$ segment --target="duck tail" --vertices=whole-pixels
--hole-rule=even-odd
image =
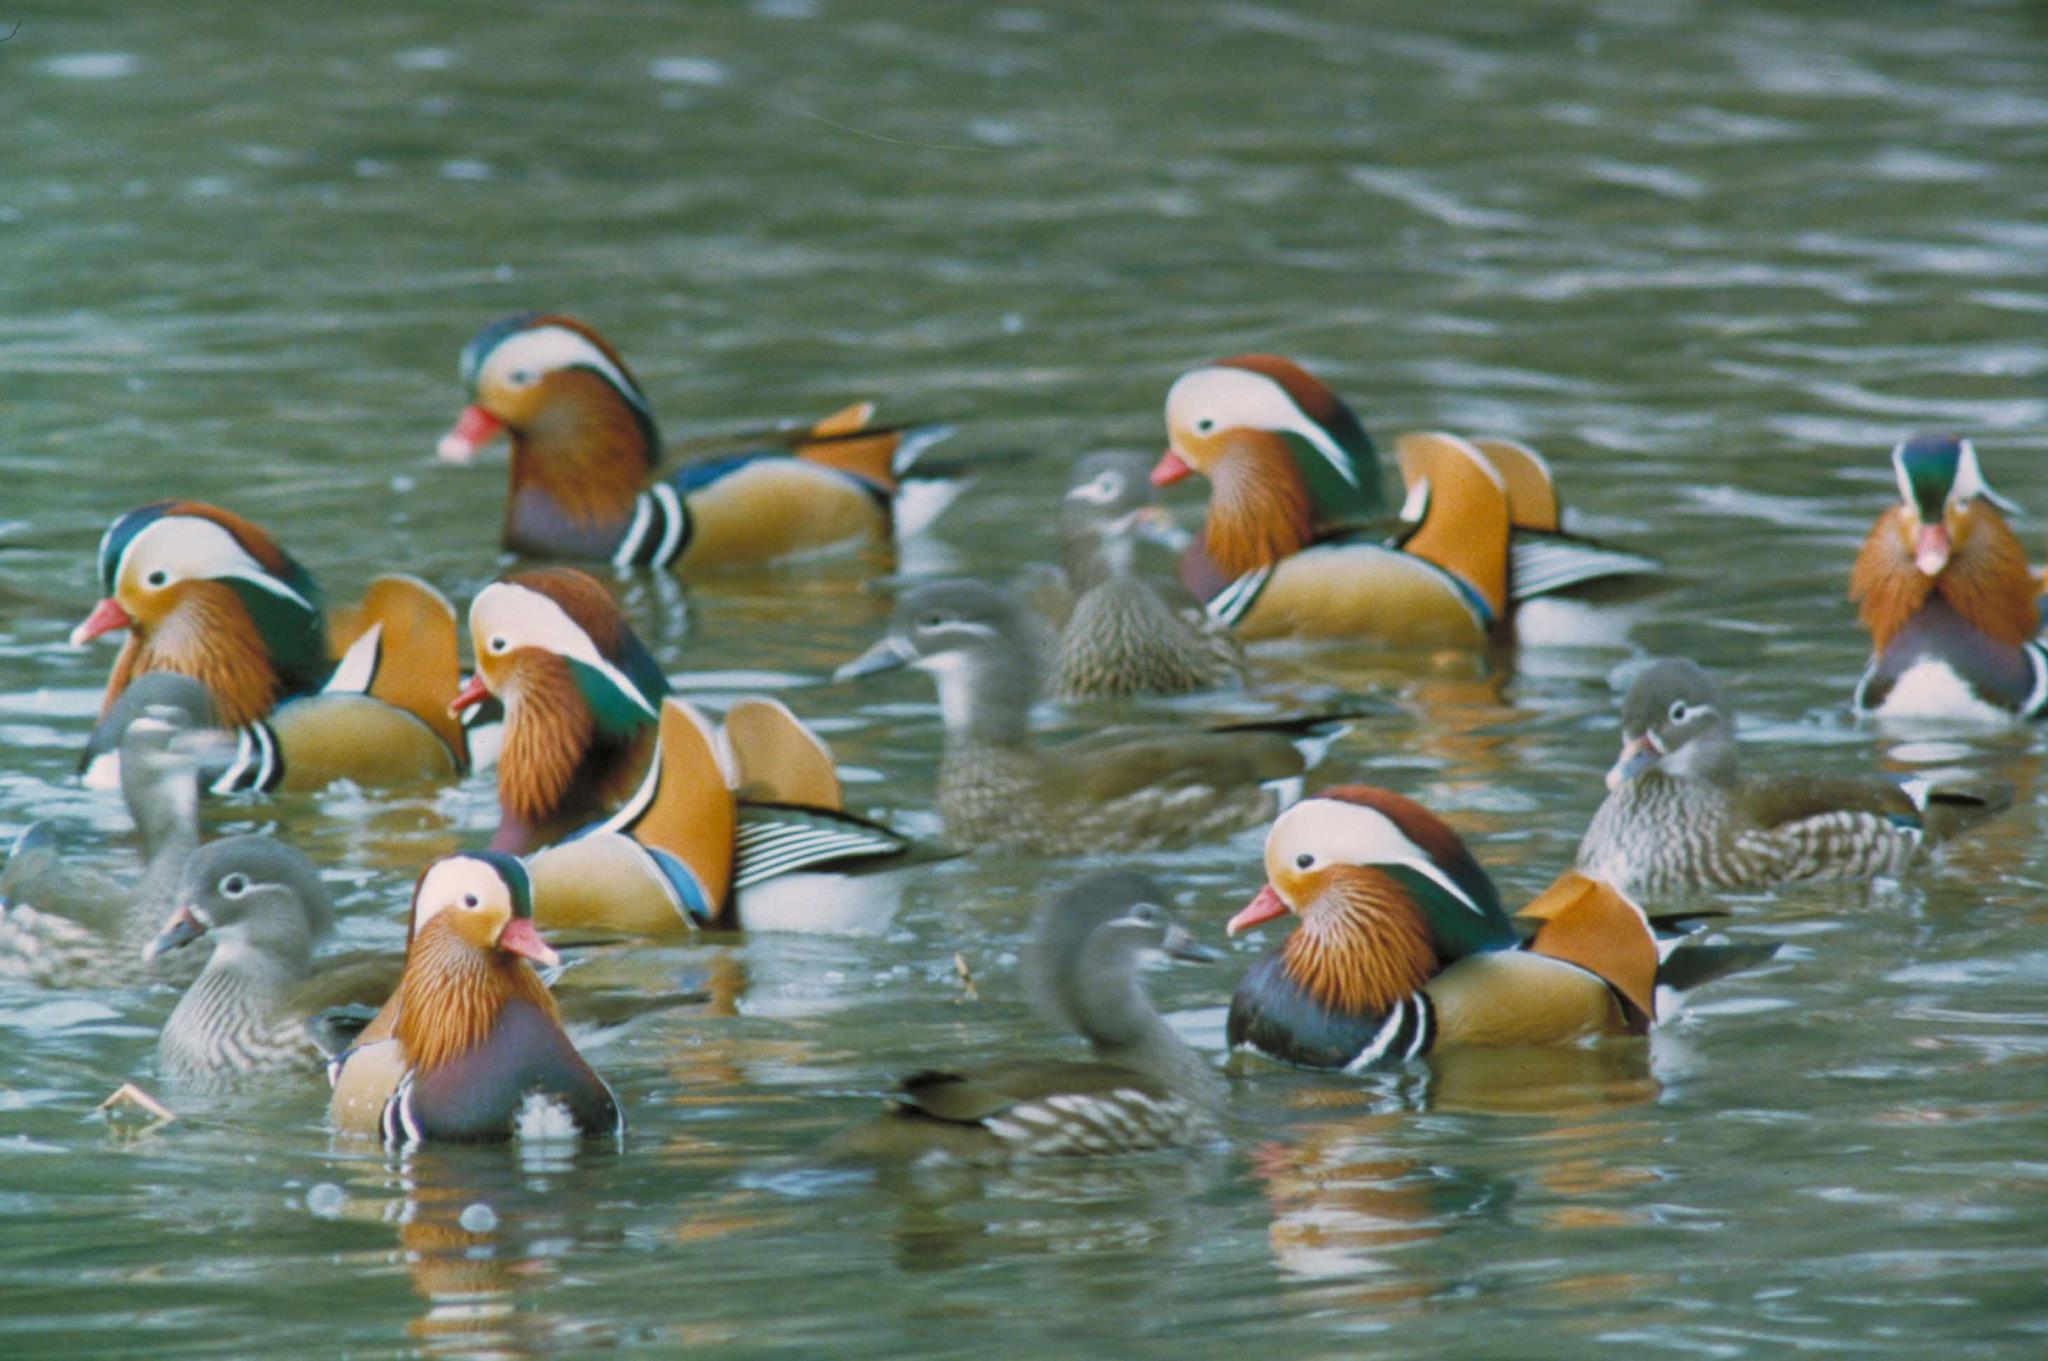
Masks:
[[[1940,781],[1910,779],[1901,782],[1900,787],[1919,809],[1928,841],[1935,844],[1941,843],[2009,809],[2014,802],[2015,792],[2011,783],[1993,780],[1962,780]]]
[[[1696,943],[1687,938],[1679,943],[1658,967],[1655,979],[1659,1016],[1665,1016],[1675,1009],[1679,997],[1709,982],[1762,965],[1777,954],[1779,943]]]

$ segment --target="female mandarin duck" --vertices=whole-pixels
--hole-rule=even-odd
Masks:
[[[1674,955],[1678,940],[1661,939],[1642,910],[1610,885],[1570,871],[1516,915],[1538,924],[1526,943],[1502,908],[1493,884],[1452,830],[1420,805],[1383,789],[1347,786],[1303,802],[1276,820],[1265,847],[1266,887],[1227,924],[1230,935],[1290,912],[1300,919],[1284,941],[1249,970],[1233,996],[1227,1027],[1228,1042],[1297,1066],[1352,1071],[1424,1056],[1450,1046],[1547,1045],[1602,1035],[1641,1035],[1658,1019],[1660,990],[1682,990],[1769,955],[1769,949],[1692,946]]]
[[[657,933],[736,924],[758,929],[864,930],[901,890],[895,874],[933,856],[890,830],[846,812],[829,752],[782,704],[758,697],[737,701],[716,731],[693,706],[671,696],[668,682],[605,589],[580,570],[559,568],[514,575],[481,591],[469,610],[478,670],[454,702],[459,709],[495,695],[506,707],[505,735],[497,773],[502,820],[490,843],[494,850],[533,853],[538,911],[544,924]]]
[[[1182,561],[1182,579],[1212,613],[1250,639],[1280,636],[1365,638],[1408,646],[1476,646],[1504,640],[1550,641],[1528,608],[1534,601],[1634,588],[1663,570],[1656,560],[1565,534],[1548,467],[1536,453],[1509,440],[1464,440],[1444,434],[1406,435],[1395,446],[1409,498],[1401,514],[1408,528],[1389,537],[1375,448],[1354,413],[1327,387],[1285,358],[1246,354],[1193,370],[1175,381],[1165,404],[1171,445],[1152,471],[1153,483],[1164,487],[1198,471],[1213,483],[1207,524]],[[1576,615],[1558,615],[1558,633],[1575,631]]]
[[[1030,710],[1040,695],[1043,649],[1038,622],[1007,592],[982,582],[960,581],[921,585],[900,597],[884,638],[834,674],[841,681],[908,666],[929,672],[938,685],[945,744],[938,774],[938,800],[948,839],[961,846],[1001,845],[1049,855],[1138,850],[1193,843],[1256,825],[1298,795],[1304,774],[1323,753],[1342,725],[1322,717],[1249,722],[1216,729],[1118,729],[1055,747],[1041,746],[1030,732]]]
[[[990,1163],[1042,1157],[1122,1154],[1182,1146],[1216,1133],[1221,1080],[1157,1013],[1143,988],[1140,973],[1151,957],[1210,962],[1221,956],[1193,941],[1173,919],[1160,886],[1142,874],[1117,872],[1095,876],[1070,889],[1037,915],[1026,968],[1039,1009],[1089,1040],[1091,1059],[1018,1062],[971,1070],[928,1070],[908,1077],[889,1099],[889,1113],[834,1140],[829,1153],[840,1160]]]
[[[414,578],[390,576],[374,580],[361,603],[329,623],[312,577],[264,532],[230,512],[196,502],[167,500],[128,512],[114,520],[99,544],[98,573],[106,595],[71,637],[75,646],[117,629],[129,633],[107,683],[103,711],[110,710],[133,680],[154,671],[189,675],[205,686],[219,722],[238,731],[243,751],[218,788],[313,787],[341,777],[382,782],[455,774],[468,765],[463,729],[445,712],[445,695],[458,676],[454,611],[443,596]]]
[[[656,476],[662,448],[651,405],[619,356],[590,326],[563,315],[518,314],[486,326],[462,351],[460,373],[471,400],[437,449],[442,460],[466,464],[502,432],[511,438],[510,484],[501,533],[506,548],[533,556],[608,559],[619,567],[644,566],[690,571],[733,564],[758,563],[914,532],[942,509],[958,485],[909,478],[919,455],[950,431],[938,426],[874,426],[871,405],[855,405],[805,430],[767,433],[775,446],[694,462],[665,477]]]
[[[174,1009],[158,1040],[159,1068],[168,1076],[188,1082],[227,1079],[266,1069],[315,1069],[323,1058],[307,1029],[308,1018],[331,1007],[375,1003],[387,995],[398,975],[398,959],[383,954],[316,961],[314,951],[331,930],[332,907],[317,870],[300,852],[266,835],[240,835],[207,844],[188,858],[175,889],[175,908],[143,952],[148,961],[206,935],[215,941],[210,959]]]
[[[1065,583],[1072,599],[1061,629],[1049,686],[1052,697],[1065,700],[1182,693],[1244,683],[1246,666],[1241,644],[1226,628],[1211,621],[1191,599],[1183,612],[1138,573],[1136,557],[1140,537],[1158,532],[1165,513],[1155,503],[1142,455],[1110,451],[1078,459],[1061,507]]]
[[[2040,627],[2039,581],[2028,568],[2024,550],[1998,511],[2016,508],[1986,485],[1972,443],[1951,437],[1923,435],[1903,441],[1891,454],[1901,501],[1876,519],[1851,572],[1850,595],[1872,640],[1872,658],[1855,691],[1855,708],[1884,716],[2004,722],[2048,713],[2048,648],[2035,637]]]
[[[391,1145],[623,1134],[624,1118],[611,1091],[584,1061],[562,1029],[556,1004],[531,965],[556,966],[558,958],[533,927],[531,886],[524,867],[510,855],[487,851],[444,856],[425,869],[415,889],[415,931],[408,949],[390,1034],[358,1044],[335,1058],[329,1069],[334,1088],[329,1116],[339,1130],[380,1136]]]
[[[1578,849],[1577,867],[1633,893],[1660,897],[1711,888],[1748,889],[1807,879],[1859,879],[1898,874],[1923,859],[1930,848],[2010,805],[2011,789],[1993,784],[1959,785],[1878,777],[1744,776],[1737,769],[1734,711],[1707,673],[1689,661],[1667,658],[1637,675],[1624,699],[1621,754],[1606,778],[1610,793],[1595,815]]]

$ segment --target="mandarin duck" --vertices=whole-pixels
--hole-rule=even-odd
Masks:
[[[119,629],[129,634],[106,683],[104,715],[137,677],[162,670],[184,674],[205,685],[217,721],[237,732],[242,752],[217,784],[220,789],[316,787],[336,778],[383,782],[459,774],[468,764],[463,730],[445,711],[445,696],[457,678],[456,623],[452,606],[429,585],[407,576],[378,577],[359,604],[329,620],[313,578],[265,532],[225,510],[191,501],[161,501],[115,518],[98,545],[98,575],[106,595],[71,636],[74,646]]]
[[[1228,1043],[1295,1066],[1352,1072],[1413,1059],[1453,1046],[1550,1045],[1603,1035],[1641,1035],[1661,1016],[1660,993],[1683,990],[1768,956],[1771,950],[1742,946],[1679,946],[1685,938],[1663,938],[1642,909],[1612,885],[1570,870],[1516,915],[1538,925],[1526,942],[1504,910],[1490,879],[1453,830],[1418,803],[1381,788],[1334,788],[1289,810],[1273,824],[1263,852],[1267,884],[1226,926],[1231,936],[1290,912],[1299,919],[1283,942],[1253,965],[1234,992],[1227,1023]]]
[[[2048,646],[2038,639],[2040,582],[2028,568],[2025,551],[1999,513],[2017,508],[1986,485],[1971,441],[1923,434],[1903,441],[1891,453],[1901,501],[1876,519],[1852,569],[1849,593],[1872,640],[1872,658],[1853,695],[1855,708],[1883,716],[2004,722],[2048,713]]]
[[[1064,577],[1073,601],[1061,628],[1049,686],[1051,697],[1067,700],[1152,694],[1177,694],[1244,683],[1246,665],[1241,645],[1227,629],[1213,623],[1191,599],[1185,612],[1172,605],[1137,570],[1136,555],[1139,537],[1156,531],[1165,514],[1155,503],[1143,456],[1109,450],[1078,459],[1061,505]]]
[[[889,1096],[887,1114],[836,1137],[827,1154],[836,1160],[990,1163],[1044,1157],[1123,1154],[1183,1146],[1217,1133],[1222,1081],[1155,1010],[1143,986],[1140,973],[1151,958],[1213,962],[1221,955],[1197,943],[1174,921],[1162,888],[1147,876],[1125,871],[1097,875],[1073,886],[1037,913],[1025,966],[1038,1009],[1088,1040],[1091,1058],[1020,1062],[963,1070],[927,1070],[911,1075]]]
[[[1041,746],[1030,730],[1030,710],[1041,694],[1042,652],[1034,639],[1035,620],[1009,592],[978,581],[928,583],[903,593],[882,639],[834,674],[841,681],[908,666],[928,672],[937,683],[945,744],[938,774],[938,802],[949,841],[962,846],[996,845],[1048,854],[1129,851],[1190,844],[1256,825],[1298,796],[1304,775],[1342,728],[1334,719],[1318,717],[1255,721],[1208,729],[1115,729],[1059,746]]]
[[[142,977],[142,952],[168,909],[179,873],[199,842],[197,811],[202,767],[210,760],[225,760],[233,744],[192,724],[194,681],[162,672],[137,681],[116,707],[124,721],[119,736],[118,774],[121,793],[137,832],[143,862],[140,878],[133,883],[81,865],[64,853],[48,823],[38,822],[19,834],[0,882],[0,976],[34,979],[48,986],[109,985]]]
[[[523,865],[507,853],[484,851],[443,856],[427,867],[415,887],[414,928],[398,990],[390,1033],[357,1044],[332,1059],[330,1121],[341,1131],[378,1136],[390,1145],[623,1135],[625,1119],[609,1087],[585,1062],[563,1030],[556,1004],[531,964],[555,967],[560,960],[533,926],[531,885]]]
[[[870,403],[851,406],[806,429],[768,431],[732,440],[757,446],[726,456],[698,459],[663,477],[657,471],[663,448],[650,403],[616,351],[589,326],[568,316],[522,313],[486,325],[462,351],[459,369],[470,402],[437,447],[441,460],[466,464],[501,433],[511,437],[510,481],[502,528],[504,546],[526,556],[607,559],[620,568],[645,566],[685,571],[775,560],[912,533],[942,510],[958,483],[912,475],[920,455],[951,431],[944,426],[876,426]]]
[[[903,886],[897,872],[928,863],[940,854],[846,810],[829,751],[783,704],[757,696],[734,702],[719,729],[677,697],[615,602],[595,579],[571,567],[517,574],[480,591],[469,612],[478,669],[454,703],[461,708],[495,695],[505,707],[505,734],[497,771],[501,818],[491,848],[533,855],[538,919],[546,926],[662,933],[698,927],[845,931],[874,929]]]
[[[1924,858],[1931,848],[2010,805],[2010,787],[1980,782],[1967,785],[1875,776],[1744,776],[1737,769],[1734,710],[1707,673],[1690,661],[1666,658],[1644,669],[1631,683],[1623,705],[1621,753],[1606,778],[1610,793],[1595,815],[1577,851],[1577,867],[1630,893],[1661,897],[1708,889],[1751,889],[1799,880],[1860,879],[1898,874]]]
[[[322,961],[313,954],[332,929],[332,906],[318,872],[302,853],[264,833],[227,837],[198,848],[183,865],[174,893],[175,907],[143,952],[148,961],[206,935],[214,940],[212,955],[172,1012],[159,1037],[158,1066],[167,1076],[188,1082],[228,1079],[265,1069],[316,1069],[323,1057],[307,1030],[308,1018],[337,1005],[373,1004],[389,994],[398,976],[398,959],[388,955],[354,955]]]
[[[1181,578],[1215,618],[1247,637],[1364,638],[1402,646],[1474,646],[1503,641],[1575,641],[1581,611],[1556,612],[1556,640],[1529,608],[1538,601],[1633,593],[1664,570],[1656,560],[1565,533],[1548,465],[1533,450],[1512,441],[1424,434],[1401,437],[1395,447],[1408,497],[1400,516],[1406,527],[1389,534],[1376,449],[1355,414],[1326,386],[1289,360],[1269,355],[1242,355],[1192,370],[1173,383],[1165,403],[1170,446],[1151,472],[1154,484],[1165,487],[1199,471],[1212,483],[1205,531],[1183,556]]]

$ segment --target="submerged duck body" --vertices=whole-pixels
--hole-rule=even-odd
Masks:
[[[764,432],[771,445],[685,465],[666,477],[657,472],[662,447],[651,404],[617,352],[587,324],[563,315],[517,314],[486,326],[463,350],[459,371],[471,401],[439,446],[443,460],[467,464],[500,433],[511,437],[511,469],[501,539],[511,551],[534,556],[609,560],[617,566],[696,571],[730,565],[771,562],[851,545],[885,541],[916,526],[898,514],[899,493],[913,480],[917,458],[948,431],[941,427],[877,427],[867,404],[850,407],[805,430]]]
[[[102,711],[106,716],[135,678],[156,672],[182,673],[204,686],[217,721],[236,732],[243,749],[218,784],[227,789],[313,787],[342,777],[377,783],[457,774],[467,768],[467,744],[441,699],[457,677],[455,614],[443,596],[415,578],[392,576],[373,581],[361,603],[329,620],[322,596],[310,574],[255,525],[215,506],[168,500],[132,510],[113,521],[100,543],[97,568],[105,596],[71,637],[75,646],[120,629],[129,634],[109,676]]]
[[[2040,639],[2039,580],[2028,567],[2024,550],[1999,513],[2014,506],[1989,488],[1970,440],[1923,435],[1901,442],[1891,454],[1901,500],[1876,519],[1852,570],[1849,592],[1872,643],[1872,658],[1854,693],[1856,709],[1889,718],[2006,722],[2048,714],[2048,648]]]
[[[1371,639],[1399,647],[1477,647],[1518,637],[1517,616],[1534,601],[1636,590],[1662,574],[1657,560],[1565,533],[1549,467],[1534,451],[1508,440],[1465,440],[1446,434],[1405,435],[1395,446],[1408,496],[1398,526],[1387,525],[1377,452],[1355,414],[1331,390],[1292,362],[1272,355],[1243,355],[1192,370],[1174,383],[1165,407],[1171,445],[1151,475],[1163,487],[1200,472],[1212,482],[1206,528],[1182,559],[1182,579],[1215,617],[1248,639],[1279,637]]]
[[[1708,889],[1755,889],[1793,881],[1897,876],[1923,860],[1934,846],[2009,806],[2012,791],[2004,786],[1865,777],[1744,776],[1737,767],[1734,711],[1710,676],[1688,660],[1666,659],[1647,668],[1634,679],[1623,705],[1622,751],[1608,777],[1609,795],[1596,813],[1578,849],[1577,866],[1631,893],[1663,898]]]
[[[1228,1043],[1299,1067],[1354,1071],[1420,1058],[1450,1046],[1552,1045],[1593,1037],[1641,1035],[1659,1018],[1659,988],[1689,987],[1770,954],[1746,947],[1708,947],[1659,938],[1642,909],[1610,885],[1571,871],[1516,915],[1538,924],[1526,942],[1502,907],[1492,883],[1452,830],[1418,804],[1385,790],[1346,786],[1304,802],[1276,821],[1265,846],[1266,887],[1227,926],[1232,935],[1291,912],[1298,920],[1285,941],[1248,970],[1233,996],[1227,1026]]]

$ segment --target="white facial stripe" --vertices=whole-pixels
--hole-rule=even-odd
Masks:
[[[486,863],[466,856],[454,856],[440,862],[427,871],[415,900],[413,928],[415,934],[444,908],[458,902],[466,894],[475,895],[481,903],[509,905],[504,884],[494,869]]]
[[[473,645],[479,658],[506,654],[524,647],[541,648],[599,671],[651,718],[658,718],[658,710],[640,688],[602,656],[592,639],[555,601],[537,591],[513,583],[499,582],[486,587],[471,604],[470,621]],[[493,638],[503,638],[509,645],[502,654],[488,648]]]
[[[1169,428],[1207,434],[1198,425],[1204,418],[1214,422],[1213,430],[1248,428],[1294,434],[1309,442],[1347,483],[1355,487],[1359,482],[1351,461],[1326,430],[1302,412],[1280,384],[1266,375],[1236,368],[1216,367],[1193,370],[1179,378],[1168,392],[1165,415]]]
[[[1299,803],[1277,819],[1267,839],[1266,857],[1269,879],[1283,869],[1298,870],[1297,857],[1305,853],[1315,856],[1317,867],[1331,863],[1411,869],[1432,881],[1476,914],[1484,915],[1465,891],[1399,830],[1394,821],[1370,807],[1320,797]]]
[[[247,581],[310,612],[314,606],[250,555],[226,528],[213,521],[195,516],[168,516],[155,521],[138,533],[124,549],[115,577],[117,585],[127,580],[131,571],[145,576],[152,571],[165,571],[169,581],[231,578]]]
[[[1065,495],[1065,499],[1092,504],[1108,504],[1115,500],[1122,490],[1120,482],[1114,474],[1103,473],[1088,482],[1070,489]]]
[[[519,332],[502,341],[489,355],[479,378],[508,384],[515,370],[538,376],[570,367],[587,367],[603,375],[630,402],[645,414],[650,410],[643,393],[606,354],[583,335],[565,327],[551,324]]]

